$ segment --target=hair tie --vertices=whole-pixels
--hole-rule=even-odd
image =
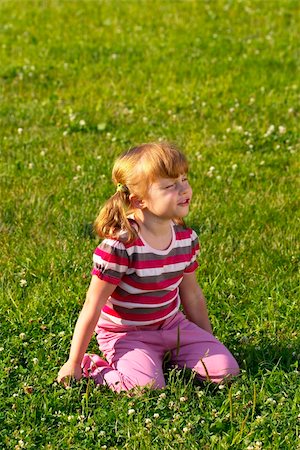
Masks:
[[[128,192],[128,190],[127,186],[122,184],[123,183],[117,183],[116,192],[124,192],[124,193]]]

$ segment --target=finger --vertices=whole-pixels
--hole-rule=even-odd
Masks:
[[[71,387],[70,386],[71,382],[73,378],[74,377],[69,376],[65,376],[63,379],[63,384],[65,388]]]
[[[67,376],[58,375],[57,379],[58,383],[63,384],[64,388],[65,387],[69,386],[70,382],[70,378],[71,377]]]

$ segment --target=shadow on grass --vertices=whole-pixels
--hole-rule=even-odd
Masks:
[[[248,374],[255,375],[267,371],[271,371],[275,368],[281,371],[288,373],[298,369],[300,358],[300,344],[299,340],[292,341],[289,343],[274,342],[264,338],[262,345],[256,345],[248,344],[242,346],[239,356],[237,359],[241,369],[245,369]]]

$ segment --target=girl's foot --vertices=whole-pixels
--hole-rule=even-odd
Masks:
[[[87,378],[93,378],[96,384],[103,384],[103,377],[101,374],[102,370],[105,369],[110,368],[110,365],[104,360],[99,356],[95,354],[85,354],[82,361],[81,365],[83,376]]]

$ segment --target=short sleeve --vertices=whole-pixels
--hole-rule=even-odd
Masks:
[[[200,252],[200,246],[198,237],[194,230],[191,230],[191,234],[190,239],[191,239],[190,256],[190,260],[186,267],[184,271],[184,273],[191,273],[195,271],[199,265],[197,261],[197,258]]]
[[[92,275],[96,275],[100,279],[115,285],[118,285],[121,279],[126,272],[128,268],[128,255],[125,247],[123,243],[117,240],[111,239],[105,239],[95,250],[93,256],[93,264]]]

